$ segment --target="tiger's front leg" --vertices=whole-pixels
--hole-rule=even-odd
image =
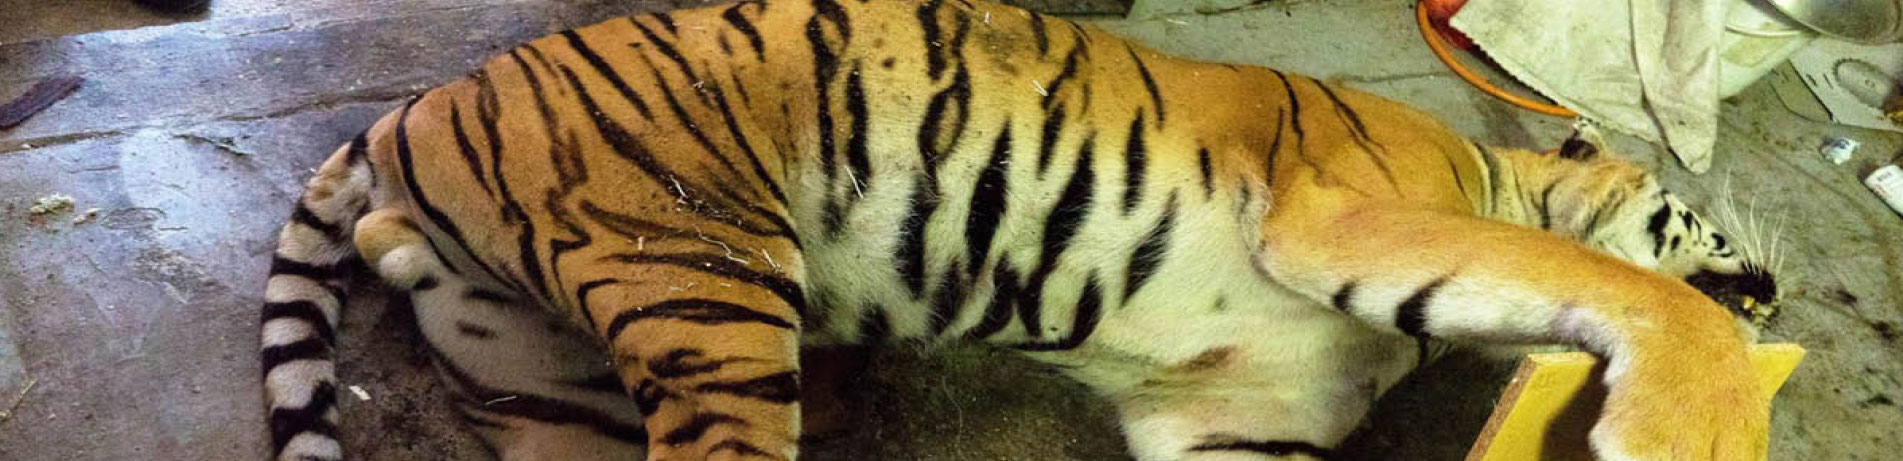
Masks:
[[[625,245],[603,244],[569,255],[570,260],[594,263],[564,267],[564,276],[590,327],[605,341],[618,373],[644,415],[649,437],[648,460],[792,460],[798,451],[800,382],[797,349],[802,298],[797,272],[798,252],[789,241],[707,229],[703,234],[650,239]]]
[[[1590,439],[1601,460],[1759,460],[1766,454],[1769,407],[1752,378],[1740,336],[1725,309],[1681,281],[1651,272],[1552,234],[1474,217],[1329,196],[1325,192],[1277,201],[1275,211],[1264,222],[1258,266],[1280,283],[1384,330],[1415,336],[1474,342],[1515,343],[1572,343],[1609,357],[1609,397]]]

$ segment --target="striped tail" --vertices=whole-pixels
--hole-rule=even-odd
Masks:
[[[329,158],[306,184],[306,188],[288,222],[282,227],[268,276],[261,315],[261,362],[272,445],[272,459],[292,461],[342,460],[342,448],[337,435],[336,381],[334,371],[335,330],[346,298],[347,269],[360,263],[350,239],[355,221],[369,209],[372,174],[366,154],[368,141],[361,135]]]

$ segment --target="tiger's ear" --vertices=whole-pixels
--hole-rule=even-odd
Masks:
[[[1579,132],[1576,132],[1563,142],[1557,153],[1559,157],[1574,160],[1584,160],[1589,159],[1597,155],[1600,150],[1598,146],[1584,139]]]
[[[1559,157],[1572,160],[1587,160],[1599,156],[1605,143],[1602,135],[1595,126],[1582,120],[1573,124],[1573,132],[1562,144],[1556,153]]]

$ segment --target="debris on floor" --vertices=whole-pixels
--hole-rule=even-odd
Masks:
[[[1856,140],[1842,137],[1825,137],[1820,150],[1826,159],[1837,165],[1842,165],[1851,159],[1854,155],[1855,151],[1860,144]]]
[[[22,122],[69,95],[80,86],[83,79],[75,76],[56,76],[40,81],[16,99],[0,106],[0,128],[9,128]]]
[[[352,385],[347,388],[361,401],[367,401],[371,400],[371,395],[360,386],[356,385]]]
[[[72,222],[74,226],[85,224],[97,218],[103,211],[101,208],[90,208],[74,218]]]
[[[31,391],[37,383],[36,379],[28,378],[25,384],[17,394],[13,398],[4,410],[0,410],[0,423],[4,423],[10,420],[17,414],[17,410],[23,405]]]
[[[1883,200],[1890,208],[1898,213],[1903,215],[1903,168],[1894,164],[1890,164],[1877,169],[1864,180],[1865,184]]]
[[[29,208],[29,215],[33,217],[39,217],[54,214],[61,213],[72,210],[74,206],[74,201],[71,197],[56,193],[51,195],[43,196],[36,200],[34,205]]]

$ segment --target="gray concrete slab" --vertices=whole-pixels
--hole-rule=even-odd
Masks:
[[[264,448],[255,351],[256,307],[271,236],[310,167],[401,97],[463,73],[495,50],[555,30],[631,11],[701,2],[469,0],[283,2],[219,0],[208,17],[154,19],[118,2],[0,0],[0,24],[40,24],[0,29],[0,97],[11,97],[41,76],[73,71],[90,79],[74,96],[0,137],[0,406],[30,377],[39,381],[12,419],[0,423],[0,460],[259,459]],[[1694,177],[1642,142],[1617,139],[1631,156],[1655,168],[1678,192],[1703,202],[1726,196],[1784,223],[1789,293],[1766,339],[1799,342],[1814,351],[1775,403],[1773,460],[1885,460],[1903,448],[1892,432],[1903,425],[1903,344],[1902,222],[1856,182],[1861,173],[1903,149],[1903,136],[1813,123],[1787,113],[1762,84],[1727,103],[1714,171]],[[883,351],[851,389],[856,431],[809,445],[811,459],[1020,460],[1126,460],[1107,405],[1047,368],[996,351],[963,348],[925,357],[908,350]],[[1213,13],[1175,12],[1135,21],[1096,17],[1097,25],[1176,54],[1283,68],[1341,82],[1431,109],[1462,133],[1504,145],[1550,146],[1567,132],[1565,121],[1519,111],[1473,91],[1439,66],[1417,41],[1406,0],[1353,0],[1332,2],[1226,2]],[[482,459],[482,451],[450,417],[403,308],[371,292],[354,300],[345,320],[341,380],[369,392],[371,401],[343,398],[347,445],[366,459]],[[1342,449],[1344,459],[1460,459],[1511,366],[1460,356],[1423,371],[1382,402],[1373,420]],[[75,214],[35,218],[26,211],[35,198],[55,193],[73,196],[78,212],[98,207],[97,218],[75,224]],[[1812,150],[1823,135],[1848,135],[1865,143],[1857,162],[1831,166]],[[457,24],[454,36],[438,34],[442,24]]]

